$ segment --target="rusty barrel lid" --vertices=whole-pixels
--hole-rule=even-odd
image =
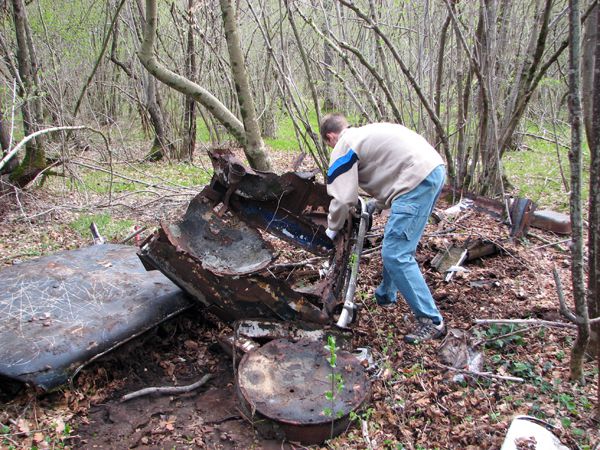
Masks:
[[[307,444],[319,443],[331,437],[332,419],[334,423],[333,435],[341,433],[347,426],[350,412],[357,411],[369,399],[370,385],[365,369],[351,353],[341,350],[336,351],[337,360],[336,367],[332,368],[327,360],[329,353],[323,342],[312,342],[304,341],[294,342],[284,339],[278,339],[270,342],[244,356],[239,365],[237,374],[238,392],[242,405],[251,416],[263,425],[257,429],[267,437],[283,438]],[[337,386],[332,387],[331,374],[340,375],[343,386],[338,392]],[[335,393],[333,401],[325,395],[329,391]]]

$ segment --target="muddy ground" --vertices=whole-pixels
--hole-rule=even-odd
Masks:
[[[484,359],[483,369],[497,378],[466,375],[462,381],[445,367],[438,354],[440,341],[416,347],[404,344],[401,337],[411,328],[411,315],[401,299],[395,308],[380,308],[373,303],[372,294],[380,279],[380,258],[376,247],[385,219],[378,218],[371,233],[373,248],[366,249],[360,271],[358,300],[362,307],[358,323],[354,329],[354,346],[370,348],[377,367],[373,372],[373,394],[370,404],[358,415],[346,433],[322,446],[333,448],[405,448],[409,449],[458,448],[499,448],[514,415],[530,414],[556,425],[556,433],[568,448],[593,448],[599,441],[598,424],[592,420],[597,388],[597,370],[593,361],[585,363],[585,386],[569,382],[569,353],[575,334],[571,329],[538,326],[474,325],[475,319],[516,319],[527,318],[562,322],[552,271],[555,267],[561,276],[567,300],[572,304],[569,281],[569,254],[565,244],[548,245],[565,239],[536,229],[526,238],[510,242],[506,224],[484,213],[468,211],[452,219],[429,225],[416,255],[449,326],[465,332],[471,344],[477,342]],[[299,444],[263,439],[241,414],[233,393],[234,374],[232,362],[216,344],[216,337],[229,331],[227,327],[195,307],[87,366],[77,377],[72,385],[44,395],[27,388],[15,395],[4,395],[0,409],[0,446],[8,448],[303,448]],[[43,188],[28,192],[4,191],[0,201],[0,262],[4,265],[32,257],[29,247],[42,254],[89,244],[89,236],[79,236],[67,225],[78,213],[73,206],[83,202],[80,195],[58,197],[54,191]],[[442,247],[479,238],[494,241],[502,252],[467,264],[449,283],[431,267],[431,260]],[[116,216],[134,218],[139,225],[154,225],[158,218],[179,216],[186,204],[182,201],[137,211],[135,206],[104,208]],[[148,396],[121,403],[121,395],[146,387],[191,384],[210,372],[214,377],[196,391],[178,395]],[[502,376],[523,378],[523,383],[504,380]],[[286,155],[279,163],[283,168],[291,162]],[[449,207],[452,202],[441,201],[439,209]]]

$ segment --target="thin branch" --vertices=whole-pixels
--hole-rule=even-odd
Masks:
[[[179,394],[189,392],[195,390],[203,385],[212,378],[213,378],[213,374],[205,374],[200,380],[190,385],[184,386],[175,386],[153,387],[145,388],[125,395],[121,398],[121,402],[125,402],[134,398],[147,395],[154,394]]]
[[[553,275],[556,286],[556,289],[559,301],[560,309],[561,314],[567,319],[571,322],[577,323],[577,318],[569,309],[566,304],[562,287],[562,284],[557,270],[554,266],[553,271]]]
[[[102,133],[89,127],[85,126],[63,126],[59,127],[49,128],[37,131],[27,136],[18,143],[13,149],[8,152],[0,162],[0,171],[6,164],[26,143],[40,135],[41,135],[57,131],[67,130],[71,130],[88,129],[96,132],[102,134]]]
[[[540,325],[550,327],[560,328],[577,329],[576,325],[570,323],[551,321],[544,320],[538,319],[475,319],[474,322],[477,325],[504,324],[515,324],[536,325]]]
[[[506,376],[498,375],[487,372],[483,372],[473,371],[465,369],[461,369],[452,367],[437,363],[433,363],[440,367],[451,371],[473,376],[480,377],[496,379],[501,380],[518,382],[522,383],[526,381],[523,378],[517,377]]]
[[[122,8],[125,3],[125,0],[121,0],[115,12],[108,30],[104,39],[103,45],[99,55],[95,64],[92,71],[88,77],[84,86],[81,91],[76,103],[73,113],[73,119],[77,116],[82,101],[86,91],[94,77],[97,70],[104,56],[109,41],[112,34],[112,30],[117,20],[119,15]]]

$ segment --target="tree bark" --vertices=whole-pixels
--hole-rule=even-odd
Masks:
[[[2,98],[0,95],[0,154],[2,158],[6,155],[9,150],[11,144],[10,141],[10,133],[9,129],[10,125],[7,120],[4,114],[4,109],[1,102]],[[4,167],[0,168],[0,174],[12,173],[19,163],[17,158],[12,158],[10,162]]]
[[[572,251],[571,272],[576,315],[582,320],[577,323],[578,333],[571,352],[570,371],[571,380],[583,382],[583,360],[589,336],[589,321],[585,288],[583,266],[583,235],[581,190],[582,172],[582,134],[581,88],[580,84],[581,68],[580,42],[581,34],[580,8],[579,0],[569,0],[569,107],[571,127],[571,148],[569,152],[569,157],[571,169],[571,182],[570,209],[572,228]]]
[[[154,130],[154,140],[150,151],[147,157],[149,160],[156,161],[163,159],[165,156],[170,157],[174,146],[169,141],[166,123],[162,109],[159,104],[156,89],[156,79],[147,73],[145,90],[146,96],[146,105],[150,118],[151,123]]]
[[[245,131],[246,144],[245,149],[246,156],[252,168],[264,171],[272,171],[271,164],[261,136],[259,123],[257,119],[253,96],[251,91],[245,64],[245,60],[241,48],[234,0],[220,0],[221,9],[225,35],[229,54],[231,68],[235,84],[240,111]]]
[[[591,127],[588,131],[590,152],[590,179],[588,246],[589,269],[588,274],[588,306],[590,310],[590,318],[600,317],[600,33],[596,32],[594,39],[594,49],[595,57],[593,74],[592,93],[593,100],[592,104]],[[600,324],[594,324],[592,338],[598,365],[600,370]],[[592,17],[591,26],[596,26],[596,31],[600,25],[600,7],[595,7],[596,17]],[[597,396],[596,418],[600,420],[600,396]],[[600,383],[598,383],[598,394],[600,395]]]
[[[19,87],[19,94],[23,101],[21,107],[24,136],[27,136],[36,132],[42,122],[40,93],[38,91],[38,86],[35,81],[36,77],[34,70],[37,66],[35,59],[35,54],[31,51],[33,47],[30,39],[28,39],[29,25],[24,2],[20,0],[12,0],[14,22],[17,45],[17,53],[18,71],[20,80]],[[36,177],[47,165],[44,148],[44,139],[39,136],[27,143],[23,160],[21,164],[11,173],[11,180],[19,186],[24,186]]]
[[[586,134],[589,147],[591,148],[592,144],[593,125],[592,127],[593,117],[594,79],[596,43],[598,38],[598,29],[595,17],[599,8],[596,3],[593,10],[591,20],[586,21],[584,28],[582,52],[582,92],[583,112]]]
[[[196,105],[193,99],[189,96],[185,96],[184,105],[184,133],[183,144],[178,155],[180,159],[187,159],[192,162],[196,143],[196,137],[197,127],[196,120],[197,116]],[[196,82],[197,72],[196,56],[194,34],[194,21],[193,12],[194,0],[188,0],[188,5],[187,18],[188,24],[185,61],[186,59],[186,75],[192,82]]]

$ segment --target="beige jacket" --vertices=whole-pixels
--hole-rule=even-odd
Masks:
[[[438,166],[444,164],[440,155],[422,136],[401,125],[388,123],[376,123],[356,128],[348,128],[341,133],[338,141],[331,154],[327,178],[327,193],[333,197],[329,207],[328,227],[333,230],[340,230],[348,216],[349,209],[357,204],[359,187],[376,199],[381,209],[389,208],[396,197],[412,190],[418,185]]]

